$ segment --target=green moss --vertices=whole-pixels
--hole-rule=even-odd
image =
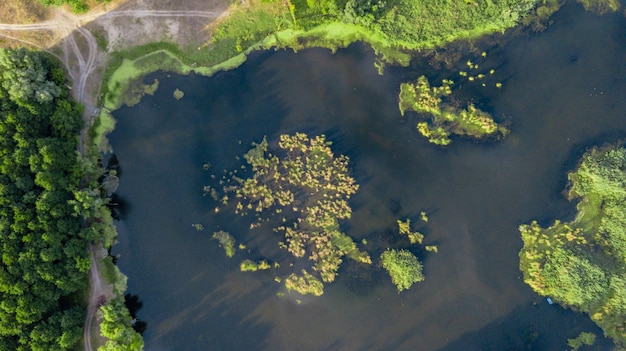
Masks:
[[[134,103],[136,99],[137,91],[145,92],[144,85],[141,81],[142,77],[148,74],[160,70],[164,70],[180,74],[187,74],[191,71],[191,67],[187,66],[181,62],[179,58],[171,52],[164,50],[160,50],[132,60],[124,59],[121,64],[112,74],[107,82],[107,92],[104,96],[104,107],[110,110],[114,110],[118,108],[123,104]]]
[[[96,146],[99,150],[104,152],[111,151],[111,149],[106,138],[106,135],[114,130],[116,121],[111,114],[107,109],[103,108],[98,116],[95,120],[90,132],[90,136],[92,141],[92,144]]]

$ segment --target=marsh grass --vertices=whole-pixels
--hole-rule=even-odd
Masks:
[[[538,293],[570,308],[589,313],[590,317],[621,347],[626,346],[626,192],[626,148],[615,146],[604,148],[594,148],[583,156],[577,169],[568,176],[571,183],[569,191],[570,200],[581,199],[577,206],[578,213],[574,221],[567,223],[557,221],[548,228],[541,228],[536,222],[520,226],[524,246],[520,253],[520,268],[524,274],[524,281]]]

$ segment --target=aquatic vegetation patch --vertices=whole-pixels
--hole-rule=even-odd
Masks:
[[[251,272],[261,270],[268,270],[273,267],[266,261],[268,260],[261,260],[257,262],[249,259],[246,259],[240,263],[240,271],[245,272]]]
[[[128,97],[133,95],[129,93],[134,83],[143,86],[141,78],[150,73],[160,70],[164,70],[181,74],[188,74],[192,68],[182,63],[178,57],[169,51],[165,50],[158,50],[132,60],[128,59],[124,59],[107,81],[104,91],[104,107],[109,110],[114,110],[129,102]],[[134,98],[129,101],[134,101]]]
[[[405,221],[399,220],[397,221],[399,229],[399,234],[402,235],[407,236],[411,244],[422,244],[424,237],[424,235],[417,231],[412,231],[410,225],[410,219],[403,220]]]
[[[184,93],[183,91],[177,88],[176,88],[173,93],[173,97],[177,100],[179,100],[183,98],[185,94]]]
[[[307,295],[320,296],[323,294],[323,283],[316,277],[311,274],[305,270],[302,270],[301,274],[293,273],[286,278],[285,279],[285,286],[288,291],[294,291],[303,295]]]
[[[544,230],[536,221],[519,227],[525,245],[520,252],[520,268],[524,275],[524,281],[540,295],[549,297],[555,302],[578,311],[586,312],[620,348],[626,345],[626,149],[619,146],[594,148],[583,156],[577,169],[569,174],[569,199],[579,199],[577,217],[570,223],[558,221]]]
[[[417,128],[420,134],[427,138],[431,143],[439,145],[447,145],[451,143],[451,134],[471,136],[478,139],[486,137],[502,136],[508,134],[508,129],[496,123],[491,115],[477,108],[472,104],[468,104],[466,109],[458,109],[444,99],[452,94],[451,86],[455,83],[450,80],[444,79],[441,86],[431,86],[426,76],[420,76],[415,83],[402,83],[399,96],[399,108],[402,115],[409,111],[413,111],[430,117],[430,122],[422,121],[417,124]]]
[[[595,343],[596,335],[592,333],[586,332],[581,332],[576,338],[570,339],[569,338],[567,342],[568,346],[572,347],[572,350],[575,351],[579,349],[584,345],[591,346]]]
[[[217,231],[212,234],[212,238],[218,241],[220,245],[225,251],[227,257],[233,257],[236,251],[236,246],[235,248],[236,241],[234,237],[230,233],[223,231]]]
[[[616,12],[620,10],[621,5],[619,0],[576,0],[576,2],[582,4],[586,11],[589,11],[599,15],[603,15],[608,13],[612,13]]]
[[[308,258],[313,273],[306,271],[301,275],[294,273],[285,279],[285,286],[288,290],[307,291],[304,286],[312,288],[315,295],[323,291],[313,282],[317,280],[328,283],[334,280],[344,256],[366,264],[372,263],[369,255],[359,249],[354,241],[339,229],[339,221],[350,218],[352,211],[348,203],[349,199],[357,191],[358,186],[350,175],[348,165],[349,159],[345,156],[335,156],[330,147],[331,143],[325,139],[325,135],[309,138],[305,133],[297,133],[293,135],[281,134],[276,153],[271,153],[266,139],[254,145],[243,157],[251,169],[251,177],[241,178],[232,173],[232,182],[223,188],[224,194],[221,198],[223,207],[228,208],[228,203],[235,203],[230,207],[236,214],[256,216],[257,220],[251,226],[251,230],[260,226],[272,215],[283,217],[282,223],[273,228],[275,232],[282,234],[283,238],[279,243],[280,247],[286,250],[296,258]],[[223,246],[234,246],[234,240],[220,240]],[[242,269],[253,270],[251,262],[245,261]]]
[[[382,253],[380,258],[382,267],[387,270],[393,283],[399,292],[403,290],[408,289],[416,282],[420,282],[424,280],[423,271],[422,273],[423,267],[420,261],[410,251],[403,249],[402,250],[388,249]]]

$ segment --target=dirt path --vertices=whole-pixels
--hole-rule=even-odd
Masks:
[[[98,251],[93,244],[89,246],[92,257],[91,260],[91,267],[89,273],[89,278],[91,290],[84,328],[84,345],[85,351],[92,351],[92,346],[91,335],[93,322],[96,320],[96,313],[108,292],[107,289],[103,289],[102,279],[99,271],[99,267],[96,255]]]
[[[76,100],[84,105],[86,126],[81,133],[80,138],[79,150],[83,156],[86,151],[85,143],[87,130],[91,127],[94,118],[99,112],[95,105],[99,81],[93,74],[100,61],[106,62],[106,53],[99,50],[98,43],[91,31],[83,26],[87,24],[100,26],[105,33],[116,32],[120,33],[125,31],[114,27],[114,20],[125,19],[129,23],[136,23],[144,21],[148,18],[157,18],[161,21],[169,21],[169,26],[176,26],[176,21],[182,18],[196,18],[204,20],[206,24],[224,14],[226,6],[220,11],[155,10],[145,9],[132,9],[131,3],[131,9],[115,10],[106,13],[96,9],[87,14],[77,16],[60,9],[56,9],[54,18],[44,22],[29,24],[0,24],[0,31],[51,31],[58,34],[62,39],[59,47],[62,52],[61,56],[55,53],[39,44],[10,35],[0,33],[1,36],[25,43],[47,51],[61,60],[66,68],[72,84],[72,92]],[[99,271],[98,260],[98,254],[102,249],[100,244],[90,244],[91,266],[89,272],[89,280],[91,288],[84,328],[84,347],[86,351],[91,351],[98,346],[92,345],[94,341],[99,344],[100,340],[96,341],[91,339],[92,331],[97,320],[96,313],[106,298],[111,296],[111,285],[103,282]],[[88,89],[88,82],[91,77],[94,88]],[[149,37],[143,41],[151,41]],[[77,39],[85,42],[79,43]]]
[[[96,60],[99,53],[96,39],[90,31],[83,27],[83,23],[94,22],[98,24],[104,19],[127,17],[129,21],[135,21],[151,17],[158,17],[172,19],[183,17],[192,17],[210,19],[215,19],[224,14],[224,11],[195,11],[173,10],[132,10],[114,11],[102,14],[94,13],[78,16],[58,9],[54,18],[44,22],[32,24],[0,24],[0,30],[7,31],[31,31],[44,30],[62,32],[64,36],[63,43],[64,58],[60,57],[67,69],[73,82],[73,91],[76,99],[84,104],[88,113],[97,112],[93,105],[92,99],[86,99],[85,90],[88,79],[95,68]],[[75,37],[78,32],[86,42],[88,46],[85,51],[80,49]],[[7,35],[2,35],[14,40],[19,40],[28,44],[38,46],[34,43],[18,39]],[[73,60],[78,65],[72,65]]]

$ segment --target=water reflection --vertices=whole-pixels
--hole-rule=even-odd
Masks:
[[[400,117],[396,101],[399,82],[418,78],[426,64],[377,76],[371,52],[359,45],[331,56],[326,50],[307,50],[297,54],[285,52],[258,54],[240,69],[208,78],[158,75],[162,82],[157,93],[133,108],[117,111],[118,126],[111,139],[124,172],[117,194],[133,207],[119,222],[120,243],[116,248],[121,269],[129,275],[129,291],[142,297],[145,306],[137,315],[151,325],[144,334],[148,350],[262,349],[273,350],[359,349],[456,350],[482,349],[486,340],[501,348],[553,349],[575,335],[561,327],[569,323],[581,329],[591,328],[587,317],[544,305],[521,280],[517,256],[522,244],[516,227],[538,217],[547,221],[572,215],[575,206],[562,197],[565,175],[583,146],[626,135],[624,91],[626,87],[626,27],[624,18],[617,15],[599,17],[581,12],[579,6],[568,6],[554,18],[555,24],[540,35],[520,37],[487,57],[505,84],[501,90],[464,86],[459,93],[475,97],[478,106],[512,122],[512,135],[499,142],[485,145],[457,139],[447,150],[430,146],[415,130],[416,116]],[[336,154],[349,154],[354,175],[361,188],[352,201],[353,217],[343,228],[358,241],[367,239],[366,249],[375,254],[394,242],[396,219],[407,216],[417,223],[422,210],[430,216],[426,241],[436,243],[440,253],[424,256],[426,281],[399,295],[382,270],[345,262],[335,283],[328,286],[322,298],[279,298],[274,293],[280,289],[271,272],[243,274],[237,270],[241,255],[229,260],[210,237],[212,230],[229,230],[257,256],[279,255],[275,236],[269,228],[251,231],[243,218],[214,215],[215,204],[201,193],[209,178],[202,165],[210,161],[214,172],[239,167],[235,156],[243,154],[251,142],[297,131],[327,135]],[[186,92],[179,102],[171,95],[176,87]],[[190,224],[201,223],[208,229],[199,233]]]

